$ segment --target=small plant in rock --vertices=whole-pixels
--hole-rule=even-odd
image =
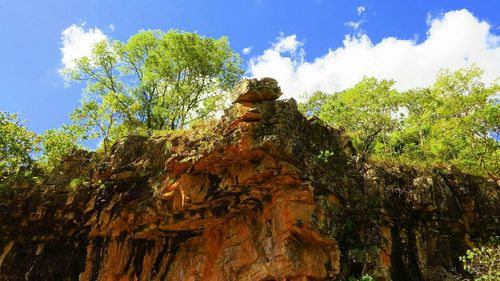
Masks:
[[[166,141],[164,145],[164,155],[170,155],[172,152],[172,143],[170,141]]]
[[[334,151],[328,150],[321,150],[319,154],[316,157],[317,160],[324,163],[328,163],[329,160],[335,155]]]
[[[72,180],[71,181],[68,186],[68,189],[73,192],[76,192],[78,189],[80,187],[86,184],[88,184],[87,183],[83,177],[79,177]]]
[[[485,245],[468,250],[465,255],[460,257],[461,262],[462,261],[465,270],[474,276],[474,280],[479,281],[493,281],[500,280],[500,237],[496,236],[498,237],[493,238],[491,242]]]

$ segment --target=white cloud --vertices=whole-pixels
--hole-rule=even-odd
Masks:
[[[72,69],[75,65],[75,60],[85,56],[89,56],[90,55],[95,44],[104,40],[107,40],[108,38],[100,29],[96,28],[84,29],[84,24],[78,25],[74,24],[63,30],[61,35],[62,47],[60,48],[62,55],[61,59],[62,69]]]
[[[253,47],[250,46],[250,47],[243,48],[242,53],[243,54],[245,55],[250,54],[253,48]]]
[[[305,92],[311,93],[316,90],[331,92],[342,90],[351,87],[366,75],[376,77],[380,79],[392,79],[396,81],[395,87],[399,90],[404,90],[416,87],[428,86],[434,82],[437,72],[442,68],[456,69],[469,66],[473,63],[485,70],[484,81],[491,82],[500,75],[500,36],[493,34],[493,28],[487,23],[476,18],[467,10],[449,11],[440,18],[431,18],[425,41],[418,43],[413,39],[400,39],[392,37],[385,38],[375,45],[365,33],[354,36],[347,35],[343,42],[343,46],[335,49],[330,49],[325,55],[315,58],[311,61],[304,60],[304,48],[295,35],[278,37],[274,44],[260,55],[252,58],[249,63],[248,72],[252,77],[273,77],[278,80],[284,93],[284,98],[291,97],[298,98]]]
[[[346,22],[345,25],[353,29],[353,30],[357,30],[364,22],[363,20],[360,20],[356,22],[352,21]]]
[[[356,21],[349,21],[344,23],[344,25],[354,30],[354,31],[358,31],[360,29],[361,25],[367,22],[366,17],[366,15],[362,15],[365,13],[366,9],[366,7],[364,6],[357,6],[356,9],[358,17],[360,17],[362,18]],[[362,32],[363,31],[359,31],[360,32]]]
[[[297,49],[303,47],[303,43],[299,42],[296,35],[293,35],[284,37],[284,33],[280,33],[280,35],[276,40],[272,47],[276,52],[283,53],[295,54]]]
[[[366,7],[364,6],[360,6],[356,7],[356,9],[358,16],[362,14],[366,11]]]
[[[113,24],[109,24],[108,28],[109,28],[112,33],[115,29],[115,25]]]

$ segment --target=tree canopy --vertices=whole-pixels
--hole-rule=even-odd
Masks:
[[[51,170],[57,166],[62,160],[66,156],[76,149],[80,149],[84,148],[77,143],[81,140],[84,133],[84,128],[76,125],[63,125],[58,129],[50,129],[44,132],[40,137],[39,143],[41,152],[37,160],[39,165],[47,170]]]
[[[76,61],[76,68],[68,69],[63,73],[69,82],[88,81],[81,107],[71,114],[72,120],[88,130],[88,137],[102,139],[105,151],[110,140],[117,136],[129,134],[151,134],[156,130],[174,129],[183,127],[194,120],[206,118],[222,107],[228,91],[239,81],[243,71],[240,67],[241,59],[230,47],[226,36],[219,39],[205,38],[195,33],[181,32],[174,30],[164,32],[157,30],[148,30],[137,33],[126,42],[114,41],[104,41],[97,44],[90,57],[84,57]]]
[[[352,88],[330,96],[320,109],[319,117],[327,121],[331,125],[337,127],[342,127],[348,131],[352,139],[355,147],[360,153],[360,157],[364,157],[372,150],[376,139],[386,139],[388,134],[398,126],[398,116],[396,116],[398,98],[398,93],[391,88],[395,81],[378,80],[374,78],[368,78],[366,77]]]
[[[368,157],[409,161],[416,163],[446,163],[453,164],[470,172],[489,175],[494,178],[500,177],[500,87],[497,82],[488,86],[481,82],[483,71],[473,65],[472,67],[455,71],[444,70],[439,73],[435,82],[431,87],[414,89],[404,92],[397,92],[392,88],[394,81],[380,80],[366,77],[353,87],[341,92],[330,94],[319,92],[312,95],[300,108],[307,114],[315,114],[332,126],[344,128],[351,137],[361,159]]]
[[[10,174],[18,172],[21,168],[29,166],[32,160],[32,155],[36,150],[35,142],[36,134],[26,129],[26,128],[19,118],[17,114],[0,111],[0,174]]]

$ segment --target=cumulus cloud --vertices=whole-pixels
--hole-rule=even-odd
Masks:
[[[250,46],[250,47],[243,48],[242,53],[243,54],[245,55],[250,54],[253,48],[253,47]]]
[[[456,69],[469,66],[474,63],[485,70],[484,81],[488,83],[500,76],[500,36],[494,34],[490,24],[475,17],[467,10],[446,12],[442,17],[430,19],[426,40],[419,43],[414,39],[400,39],[388,36],[375,45],[367,34],[346,35],[342,46],[335,49],[330,49],[325,55],[309,60],[305,60],[304,45],[298,40],[296,35],[278,37],[271,47],[249,61],[248,74],[254,77],[275,77],[279,82],[286,97],[299,98],[304,93],[311,93],[317,90],[333,92],[351,87],[361,80],[363,76],[372,76],[382,79],[394,79],[397,90],[403,90],[430,85],[434,82],[437,72],[442,68]]]
[[[109,38],[99,29],[93,28],[85,29],[85,24],[78,25],[74,24],[63,30],[61,37],[62,46],[60,50],[62,54],[61,62],[62,66],[61,69],[72,69],[75,65],[75,60],[85,56],[89,56],[90,55],[95,44]]]

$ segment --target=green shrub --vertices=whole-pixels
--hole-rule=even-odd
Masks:
[[[324,163],[328,163],[329,159],[333,157],[335,153],[333,152],[335,151],[325,150],[321,150],[319,154],[316,157],[317,160]]]
[[[83,185],[87,184],[87,183],[83,177],[78,177],[80,178],[76,178],[71,181],[68,186],[69,190],[73,192],[77,191],[79,187],[83,186]]]
[[[500,243],[499,237],[495,237],[495,238],[492,242],[485,245],[468,250],[465,255],[460,257],[460,259],[462,262],[466,271],[470,273],[474,276],[474,280],[479,281],[495,281],[500,280]]]

